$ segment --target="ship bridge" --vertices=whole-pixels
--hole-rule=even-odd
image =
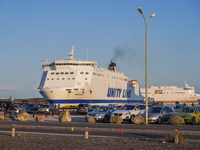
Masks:
[[[82,66],[95,67],[97,66],[97,62],[95,61],[57,61],[53,62],[43,62],[41,63],[43,71],[44,70],[53,70],[62,69],[66,69],[70,67]]]

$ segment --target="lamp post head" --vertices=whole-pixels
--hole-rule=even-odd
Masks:
[[[152,18],[155,17],[155,13],[152,13],[150,17]]]
[[[139,7],[138,10],[139,13],[143,14],[143,11],[141,7]]]

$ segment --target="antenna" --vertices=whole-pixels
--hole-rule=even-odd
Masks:
[[[88,48],[87,50],[87,62],[88,60]]]
[[[71,52],[68,53],[68,58],[66,59],[70,60],[73,60],[74,52],[74,47],[75,45],[73,43]]]

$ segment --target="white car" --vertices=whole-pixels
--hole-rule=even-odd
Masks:
[[[124,121],[130,121],[128,122],[133,123],[133,120],[136,115],[143,109],[145,109],[145,105],[143,104],[127,104],[123,106],[119,109],[113,112],[111,116],[120,116],[123,120]]]

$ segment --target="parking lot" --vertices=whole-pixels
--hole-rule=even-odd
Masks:
[[[36,115],[30,114],[30,115],[27,121],[21,121],[8,119],[4,121],[1,121],[0,132],[7,132],[11,133],[11,128],[7,128],[14,123],[16,126],[16,132],[24,134],[37,134],[41,135],[46,134],[50,135],[71,136],[83,136],[85,131],[86,126],[89,133],[89,135],[93,137],[119,137],[134,138],[138,138],[164,140],[167,134],[175,134],[178,129],[179,133],[184,135],[190,140],[200,140],[200,132],[199,134],[200,125],[183,125],[177,126],[171,125],[167,123],[158,124],[140,125],[133,124],[125,121],[120,124],[109,123],[105,123],[101,121],[94,123],[87,123],[85,120],[85,115],[78,115],[74,114],[71,115],[72,121],[70,122],[59,122],[58,115],[51,115],[45,116],[44,122],[36,122]],[[8,127],[6,128],[2,128],[3,125]],[[30,129],[27,129],[29,125]]]

